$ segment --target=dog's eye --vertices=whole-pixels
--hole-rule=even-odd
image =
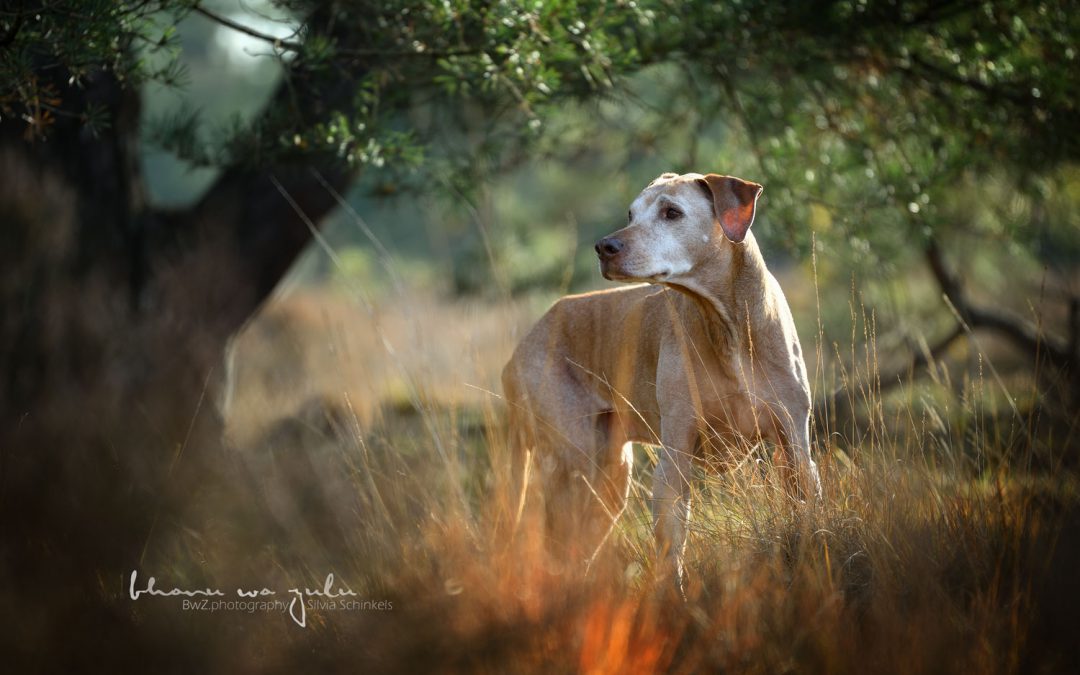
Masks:
[[[682,212],[677,209],[673,207],[669,207],[664,210],[664,217],[667,219],[672,220],[680,218],[682,216]]]
[[[632,211],[628,211],[628,222],[631,222],[632,220]]]

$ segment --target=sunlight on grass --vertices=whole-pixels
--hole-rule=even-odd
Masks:
[[[420,669],[615,673],[714,670],[745,672],[1018,672],[1033,620],[1032,599],[1055,541],[1059,518],[1076,506],[1076,485],[1047,471],[1053,443],[1024,412],[1034,386],[1022,378],[1006,393],[984,366],[971,375],[949,362],[931,363],[929,380],[886,390],[880,382],[874,316],[851,299],[853,345],[846,355],[818,338],[815,388],[835,392],[861,414],[819,419],[815,446],[826,496],[819,504],[796,505],[781,491],[767,460],[754,455],[725,474],[700,471],[695,485],[692,530],[687,552],[688,602],[672,601],[651,580],[653,554],[648,509],[653,450],[638,447],[630,506],[592,566],[561,559],[546,547],[539,510],[529,501],[518,523],[498,375],[518,336],[537,313],[536,301],[447,301],[415,290],[365,306],[339,294],[306,290],[278,300],[237,341],[237,396],[227,423],[248,475],[266,501],[263,552],[252,564],[316,579],[330,567],[356,590],[394,599],[392,615],[316,615],[303,648],[269,628],[248,648],[299,658],[290,650],[314,648],[325,664],[371,663],[394,672]],[[361,654],[350,646],[350,635],[366,635]]]

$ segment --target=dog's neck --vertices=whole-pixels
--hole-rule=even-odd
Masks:
[[[750,347],[754,335],[767,328],[768,272],[753,234],[749,232],[743,242],[737,244],[724,240],[712,244],[712,252],[694,268],[692,275],[671,284],[676,289],[688,296],[700,307],[705,315],[716,344],[726,343],[729,348]]]

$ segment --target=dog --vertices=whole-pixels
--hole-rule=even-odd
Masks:
[[[810,452],[809,421],[811,397],[802,350],[785,296],[765,264],[751,229],[762,185],[728,175],[664,173],[649,184],[630,205],[627,225],[595,243],[601,273],[606,279],[640,284],[560,298],[523,338],[503,371],[502,380],[518,462],[513,471],[527,482],[531,464],[535,464],[550,531],[562,534],[578,552],[601,546],[627,504],[633,464],[632,441],[658,447],[658,463],[653,478],[651,512],[659,560],[682,592],[684,550],[691,509],[690,471],[695,456],[740,462],[760,440],[776,444],[773,458],[788,494],[799,501],[820,497],[818,470]]]

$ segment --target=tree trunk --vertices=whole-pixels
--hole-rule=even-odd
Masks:
[[[96,138],[76,118],[59,118],[46,141],[26,141],[20,120],[0,120],[0,377],[0,577],[9,583],[2,599],[32,609],[7,633],[14,670],[81,665],[81,646],[98,655],[102,644],[130,643],[137,612],[126,595],[123,577],[151,558],[165,531],[196,527],[193,520],[216,516],[192,514],[193,492],[232,489],[234,464],[221,445],[222,422],[212,402],[225,342],[255,312],[309,241],[311,233],[282,191],[316,224],[336,205],[317,175],[341,192],[355,176],[326,157],[308,156],[302,165],[227,169],[197,205],[181,212],[160,212],[148,205],[139,162],[139,95],[101,72],[79,88],[69,86],[61,73],[52,77],[68,111],[96,103],[107,107],[111,126]],[[155,638],[109,654],[112,670],[147,669],[147,663],[186,664],[198,656],[172,646],[215,640],[211,623],[180,623],[154,631]],[[354,83],[344,79],[330,89],[296,78],[305,120],[314,121],[345,102]],[[197,558],[167,560],[181,581],[200,588]],[[41,651],[41,634],[63,634],[68,650]],[[281,105],[286,93],[280,90],[269,106]]]

